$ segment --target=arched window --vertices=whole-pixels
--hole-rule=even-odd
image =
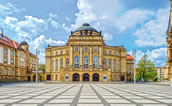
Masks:
[[[79,57],[77,56],[75,56],[74,61],[74,66],[75,68],[79,68]]]
[[[84,63],[83,61],[84,65],[84,68],[88,68],[88,56],[84,56]]]
[[[8,73],[7,69],[5,67],[3,72],[4,74]]]
[[[113,60],[109,59],[108,68],[110,68],[111,70],[112,66],[112,61]]]
[[[94,68],[98,68],[98,57],[96,56],[94,56],[93,61],[93,66]]]
[[[106,68],[106,59],[104,59],[103,62],[103,68]]]
[[[11,68],[10,74],[14,74],[14,70],[12,69]]]
[[[56,59],[56,71],[58,71],[58,59]]]
[[[114,73],[116,70],[116,60],[114,60]]]
[[[69,59],[67,57],[66,62],[66,68],[69,68]]]
[[[61,59],[60,62],[60,64],[61,62],[60,67],[63,68],[63,59]]]
[[[86,51],[87,53],[88,49],[88,47],[87,45],[84,49],[84,51]]]

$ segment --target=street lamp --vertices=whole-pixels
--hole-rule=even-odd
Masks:
[[[136,52],[138,51],[134,50],[132,51],[132,55],[134,58],[134,84],[136,84]]]
[[[40,52],[37,47],[36,52],[36,85],[38,82],[38,72],[37,65],[38,61],[37,60],[38,56],[40,53]]]
[[[0,28],[1,30],[1,37],[0,38],[3,38],[3,28]]]

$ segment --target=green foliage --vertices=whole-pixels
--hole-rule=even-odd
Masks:
[[[144,78],[144,81],[157,81],[158,80],[157,76],[157,72],[156,72],[154,63],[146,57],[149,57],[146,55],[144,55],[140,60],[137,65],[138,69],[137,76],[136,74],[136,78],[138,81],[142,81]]]
[[[41,71],[45,72],[45,64],[40,64],[39,66],[39,70],[41,70]]]
[[[38,80],[43,80],[43,78],[41,74],[39,74],[38,78],[40,79]]]

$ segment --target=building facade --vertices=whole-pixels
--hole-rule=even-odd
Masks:
[[[172,0],[170,0],[171,4],[171,8],[170,15],[169,24],[167,32],[167,36],[166,40],[167,44],[167,59],[166,66],[168,73],[168,80],[172,81]]]
[[[25,41],[20,43],[20,44],[12,40],[6,36],[1,34],[0,39],[0,81],[28,81],[35,80],[35,74],[31,72],[35,70],[36,70],[36,56],[32,54],[29,50],[29,45]]]
[[[168,72],[166,66],[161,66],[163,67],[156,67],[157,75],[158,79],[161,80],[168,80]]]
[[[64,81],[127,81],[128,79],[132,80],[132,72],[134,64],[132,63],[133,59],[129,54],[127,59],[126,49],[122,46],[107,46],[104,41],[103,38],[101,31],[99,32],[94,28],[89,25],[90,24],[85,23],[80,27],[73,32],[71,32],[71,34],[67,43],[63,46],[48,46],[45,51],[46,55],[45,54],[46,72],[45,79],[47,80]]]

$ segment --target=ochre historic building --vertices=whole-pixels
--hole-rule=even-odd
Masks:
[[[20,43],[20,44],[12,40],[6,36],[2,34],[0,34],[0,81],[28,81],[35,80],[35,73],[32,73],[32,71],[36,70],[36,56],[30,52],[29,51],[29,45],[25,41]]]
[[[46,62],[46,80],[65,81],[123,81],[132,80],[132,73],[134,66],[134,59],[128,54],[126,54],[126,49],[122,46],[109,46],[105,44],[101,31],[99,32],[94,28],[89,25],[90,24],[85,23],[80,27],[73,32],[71,32],[71,34],[67,43],[63,46],[49,46],[46,49],[45,64]]]
[[[169,24],[167,32],[167,40],[166,38],[167,46],[167,57],[166,70],[168,73],[168,80],[172,81],[172,0],[170,0],[171,4],[171,8],[170,15]]]

